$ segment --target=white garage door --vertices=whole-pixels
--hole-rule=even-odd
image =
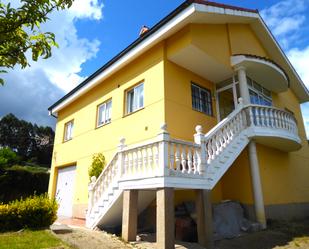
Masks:
[[[56,198],[58,202],[59,206],[58,212],[58,216],[71,217],[72,217],[73,195],[74,191],[74,187],[75,177],[76,167],[74,166],[70,166],[72,167],[66,167],[58,170],[57,186],[56,193]]]

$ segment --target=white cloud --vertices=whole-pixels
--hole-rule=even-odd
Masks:
[[[102,18],[102,11],[103,5],[101,2],[100,4],[98,0],[75,0],[73,4],[69,10],[69,13],[73,15],[72,16],[79,18],[90,18],[94,19],[99,20]]]
[[[304,46],[299,47],[299,41],[304,41],[304,36],[306,40],[307,32],[306,28],[308,25],[308,20],[307,20],[309,0],[300,0],[296,1],[292,0],[283,0],[266,9],[261,11],[261,15],[268,25],[277,39],[284,49],[289,59],[293,65],[307,87],[309,90],[309,43],[305,40],[308,43]],[[308,139],[309,137],[309,103],[304,103],[301,107],[307,134]]]
[[[6,115],[7,113],[11,112],[27,120],[35,121],[41,124],[54,124],[50,117],[48,117],[47,108],[84,79],[79,74],[82,69],[82,64],[95,57],[99,49],[100,43],[97,39],[91,40],[79,37],[75,23],[79,19],[88,19],[96,22],[103,18],[102,12],[103,4],[96,0],[75,0],[73,6],[67,10],[53,12],[50,16],[50,20],[41,26],[42,31],[46,31],[53,32],[56,36],[56,40],[60,48],[53,48],[52,53],[52,57],[46,60],[41,59],[37,62],[30,61],[31,67],[21,70],[18,67],[4,76],[6,84],[2,89],[0,86],[0,116]],[[16,4],[20,1],[16,0],[12,2]]]
[[[293,41],[295,41],[299,36],[295,35],[306,21],[306,10],[309,0],[285,0],[277,3],[268,8],[264,9],[260,13],[263,18],[272,31],[274,35],[278,38],[282,46],[287,49]]]
[[[288,51],[287,55],[291,62],[294,66],[305,84],[309,90],[309,44],[305,49],[294,48]]]

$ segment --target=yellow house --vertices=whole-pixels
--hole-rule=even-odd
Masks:
[[[199,242],[211,246],[211,204],[227,199],[237,200],[243,203],[253,218],[266,228],[266,218],[300,218],[309,213],[309,150],[300,105],[309,100],[309,93],[257,11],[199,0],[185,2],[152,28],[144,32],[138,39],[82,83],[49,108],[50,114],[57,117],[57,122],[49,191],[49,195],[58,197],[60,204],[59,215],[85,218],[88,228],[122,223],[122,235],[125,240],[135,240],[138,213],[156,202],[157,241],[160,248],[174,248],[174,205],[187,200],[196,200]],[[103,153],[108,163],[98,179],[93,178],[89,185],[88,169],[95,153]]]

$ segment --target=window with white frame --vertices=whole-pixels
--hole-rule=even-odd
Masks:
[[[144,83],[142,83],[127,91],[126,96],[126,103],[127,107],[126,110],[127,114],[134,112],[144,107]]]
[[[74,121],[72,120],[70,121],[65,124],[64,135],[64,141],[68,141],[72,139],[73,137],[73,133]]]
[[[109,100],[99,105],[97,109],[97,127],[99,127],[103,125],[111,122],[111,116],[112,100]]]
[[[249,78],[247,78],[248,85],[249,89],[250,101],[253,105],[254,104],[269,106],[272,106],[272,100],[271,91],[261,86],[261,85]]]
[[[210,90],[201,87],[195,84],[191,84],[192,103],[192,107],[193,109],[204,113],[211,116],[213,115],[212,108],[212,99]]]

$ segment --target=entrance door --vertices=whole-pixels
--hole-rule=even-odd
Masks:
[[[217,96],[217,100],[218,120],[220,120],[220,121],[226,117],[232,112],[233,112],[237,104],[237,100],[238,84],[233,80],[234,81],[230,80],[231,83],[220,88],[216,91]]]
[[[58,170],[57,186],[56,193],[56,199],[59,205],[58,213],[58,216],[71,217],[72,217],[73,197],[74,189],[75,175],[76,169],[75,165],[70,167],[66,167]]]

